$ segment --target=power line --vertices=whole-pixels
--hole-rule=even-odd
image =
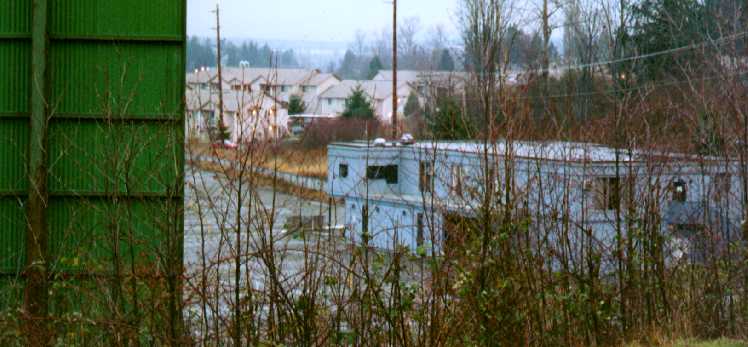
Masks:
[[[604,95],[626,92],[630,92],[666,86],[672,86],[689,83],[695,81],[705,81],[714,80],[726,77],[733,77],[748,74],[748,71],[742,71],[725,75],[696,78],[688,80],[671,81],[658,83],[653,83],[643,86],[627,88],[615,90],[602,91],[586,92],[570,94],[558,94],[539,96],[535,97],[531,96],[527,96],[519,97],[519,99],[540,99],[561,98],[585,96]]]
[[[709,40],[680,47],[634,56],[611,60],[583,64],[562,66],[557,68],[539,69],[529,69],[523,71],[525,72],[549,72],[553,71],[579,69],[619,63],[648,58],[699,48],[707,45],[708,44],[717,44],[723,41],[733,41],[748,36],[748,31],[742,32],[730,35],[713,40]]]

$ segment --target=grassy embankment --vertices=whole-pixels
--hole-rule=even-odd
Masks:
[[[315,149],[309,150],[293,147],[280,147],[273,150],[257,165],[270,170],[302,176],[319,178],[323,179],[327,177],[327,162],[326,149]],[[266,187],[274,187],[276,191],[315,201],[328,202],[328,197],[325,192],[312,189],[302,188],[278,179],[274,179],[271,175],[256,174],[253,178],[256,184]],[[192,157],[213,155],[225,159],[236,159],[237,151],[228,149],[214,149],[206,144],[191,144],[189,149]],[[202,160],[193,164],[203,169],[214,172],[222,172],[231,177],[236,177],[236,173],[215,163]]]

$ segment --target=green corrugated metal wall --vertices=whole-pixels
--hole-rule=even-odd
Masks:
[[[132,240],[144,267],[156,259],[157,248],[181,239],[181,223],[183,155],[183,113],[186,5],[184,0],[49,0],[48,6],[47,99],[50,115],[47,157],[49,202],[47,212],[47,228],[50,271],[79,272],[108,271],[104,264],[112,258],[114,244],[122,251],[128,251]],[[28,162],[30,129],[32,0],[2,0],[0,4],[0,272],[3,276],[0,286],[19,278],[25,264],[26,213],[24,204],[29,193]],[[6,290],[0,297],[0,304],[20,301]],[[86,267],[98,262],[96,269]],[[125,241],[112,242],[116,237]]]

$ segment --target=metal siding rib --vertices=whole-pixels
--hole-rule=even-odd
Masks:
[[[133,118],[140,117],[144,118],[155,117],[163,118],[167,115],[177,116],[182,95],[177,95],[179,89],[174,84],[178,77],[177,68],[181,47],[177,45],[153,45],[128,42],[122,43],[100,42],[77,42],[58,42],[52,45],[51,59],[52,87],[51,98],[56,105],[55,113],[66,114],[91,115],[116,118],[123,115]]]
[[[0,198],[0,238],[0,271],[14,273],[22,269],[25,263],[25,214],[22,200],[13,198]]]
[[[50,127],[50,193],[67,192],[86,194],[90,192],[139,194],[144,193],[158,193],[165,194],[180,174],[177,168],[181,167],[182,160],[174,156],[176,149],[182,146],[177,130],[171,124],[157,124],[134,122],[124,124],[90,120],[66,121],[56,120]],[[82,172],[81,167],[89,168]]]
[[[99,272],[108,273],[114,253],[115,241],[119,241],[119,256],[128,256],[131,249],[135,254],[140,265],[148,265],[155,261],[154,256],[162,245],[164,235],[160,228],[165,221],[171,207],[164,201],[135,201],[128,204],[114,203],[109,201],[74,198],[53,198],[50,205],[50,231],[49,254],[53,261],[52,272]],[[138,241],[134,247],[123,241],[131,238]]]
[[[0,35],[17,34],[29,35],[31,30],[31,6],[32,2],[28,0],[4,0],[0,2]]]
[[[58,0],[52,2],[50,16],[51,34],[59,37],[72,36],[80,37],[91,36],[101,36],[131,38],[142,37],[158,37],[171,38],[179,41],[183,40],[182,27],[185,21],[183,14],[184,1],[170,0],[139,0],[117,1],[85,0]],[[85,20],[69,20],[72,18],[80,18]]]
[[[153,256],[163,251],[171,232],[181,232],[181,197],[183,166],[183,110],[186,22],[186,0],[56,0],[49,2],[49,99],[52,116],[49,126],[48,174],[50,195],[47,222],[52,271],[75,273],[82,270],[69,261],[80,254],[79,265],[86,261],[102,262],[111,258],[112,230],[132,230],[138,243],[134,246],[140,264],[153,267]],[[31,0],[0,0],[0,105],[0,273],[4,274],[0,288],[0,307],[21,301],[20,287],[12,279],[20,276],[25,260],[26,210],[24,205],[28,191],[29,102],[31,90]],[[50,299],[51,312],[61,312],[80,305],[81,296],[75,291],[56,291]],[[124,194],[115,203],[111,193]],[[122,251],[130,250],[124,243]]]
[[[0,40],[0,57],[3,57],[3,61],[0,65],[0,113],[29,113],[28,97],[30,70],[30,42],[26,41],[10,40]]]
[[[25,192],[28,187],[28,181],[26,171],[29,132],[27,120],[19,119],[0,119],[0,192],[6,193],[21,192]]]

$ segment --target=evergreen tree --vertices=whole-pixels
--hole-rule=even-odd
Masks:
[[[407,99],[404,109],[404,113],[406,117],[414,116],[419,114],[421,109],[418,97],[414,91],[411,91]]]
[[[356,79],[359,77],[358,74],[357,64],[358,58],[351,50],[347,50],[342,61],[338,70],[338,75],[345,79]]]
[[[454,71],[455,67],[455,63],[448,49],[443,49],[441,55],[439,63],[439,70],[446,71]]]
[[[383,69],[383,66],[379,57],[378,56],[374,56],[371,60],[369,64],[368,71],[367,79],[372,80],[379,72],[379,71]]]
[[[461,111],[458,102],[452,98],[445,97],[438,100],[435,110],[427,110],[426,115],[426,119],[428,126],[431,131],[434,138],[441,140],[453,140],[466,139],[470,138],[472,126],[469,117],[465,117]]]
[[[301,97],[297,95],[292,95],[289,100],[288,113],[289,115],[293,115],[302,114],[306,111],[306,105],[303,101]]]
[[[351,95],[345,100],[345,109],[341,116],[348,118],[373,118],[374,114],[373,107],[362,89],[361,89],[360,85],[353,90]]]
[[[704,4],[697,0],[645,0],[633,7],[634,23],[631,38],[636,49],[631,54],[645,54],[664,51],[699,43],[708,39],[715,31],[714,26],[715,22]],[[701,50],[687,50],[672,54],[664,54],[644,59],[633,61],[639,66],[631,66],[634,70],[639,72],[639,79],[643,81],[657,80],[669,77],[680,77],[683,73],[682,66],[697,66],[701,65],[697,60],[702,53]]]
[[[222,61],[225,66],[238,66],[241,60],[240,47],[230,41],[222,40]]]
[[[212,42],[208,39],[201,39],[196,36],[192,36],[187,43],[187,53],[186,51],[187,62],[186,66],[188,71],[192,71],[201,67],[208,67],[215,66],[216,60]]]
[[[294,49],[292,49],[284,51],[281,55],[280,64],[281,67],[286,68],[293,68],[298,67],[298,65],[295,54],[293,50]]]

